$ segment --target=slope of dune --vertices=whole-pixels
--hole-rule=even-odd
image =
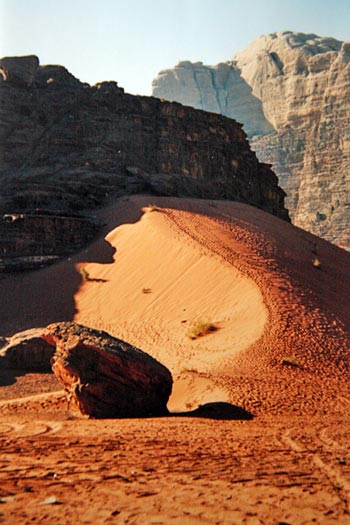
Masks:
[[[89,277],[80,288],[75,297],[77,311],[75,321],[110,333],[130,342],[151,354],[167,366],[180,381],[175,382],[174,393],[182,392],[181,383],[192,390],[192,398],[188,396],[186,402],[190,406],[204,400],[197,397],[200,389],[206,401],[214,399],[209,376],[235,354],[248,347],[261,337],[268,316],[259,287],[231,265],[210,251],[198,245],[174,225],[169,210],[161,208],[154,209],[144,208],[145,214],[138,223],[119,227],[111,231],[105,238],[116,251],[113,264],[81,263],[77,266],[86,272]],[[213,324],[213,331],[206,336],[196,337],[196,327],[206,323]],[[227,397],[222,390],[215,395]],[[175,408],[173,395],[170,407]],[[180,410],[186,407],[177,405]],[[206,378],[199,376],[206,373]]]
[[[223,398],[255,410],[292,411],[328,410],[329,404],[340,405],[347,389],[344,373],[349,370],[349,287],[347,277],[350,267],[350,260],[347,253],[311,235],[253,208],[236,203],[208,202],[157,198],[158,210],[145,209],[146,197],[128,202],[127,208],[134,206],[147,212],[138,223],[111,230],[106,239],[116,251],[113,264],[82,264],[93,278],[107,281],[85,282],[75,295],[76,321],[106,330],[139,346],[166,364],[175,376],[175,391],[181,391],[182,402],[190,405],[209,400],[205,397],[214,391],[205,382],[213,382]],[[192,340],[188,337],[189,326],[199,319],[210,320],[219,329],[207,336]],[[115,215],[123,212],[120,205],[105,212],[109,229]],[[182,395],[191,387],[194,398]]]
[[[349,286],[350,256],[346,252],[259,210],[237,203],[168,198],[152,198],[156,205],[148,207],[148,196],[141,196],[116,202],[99,212],[106,228],[103,236],[70,260],[38,272],[10,276],[0,282],[4,296],[10,285],[4,322],[13,332],[19,319],[17,330],[47,324],[52,321],[71,320],[106,331],[139,347],[154,356],[170,369],[175,379],[174,393],[169,408],[182,410],[209,401],[229,401],[255,411],[291,412],[327,411],[330,403],[343,409],[348,388],[346,379],[349,369]],[[193,327],[199,322],[210,322],[215,330],[204,336],[192,338]],[[18,318],[14,312],[22,310],[26,314]]]
[[[105,231],[86,250],[65,261],[39,271],[1,276],[0,291],[3,301],[0,336],[8,336],[20,330],[69,319],[108,331],[142,348],[170,368],[174,378],[174,391],[169,403],[172,417],[140,420],[88,420],[71,414],[59,385],[49,375],[0,370],[0,503],[0,522],[29,524],[36,521],[46,525],[79,523],[134,524],[245,524],[349,525],[350,468],[348,411],[349,407],[350,336],[349,291],[350,254],[262,211],[237,203],[154,197],[136,196],[99,210]],[[212,322],[216,330],[192,340],[191,326],[199,320]],[[240,421],[235,405],[256,417]]]

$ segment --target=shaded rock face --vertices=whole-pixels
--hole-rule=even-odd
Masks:
[[[174,69],[161,71],[153,83],[153,95],[174,100],[199,108],[224,114],[244,123],[244,128],[259,159],[272,165],[287,196],[286,204],[295,224],[344,248],[350,250],[350,94],[350,43],[311,34],[304,34],[287,31],[260,37],[228,62],[214,66],[206,66],[200,63],[181,62]]]
[[[33,214],[23,214],[13,213],[0,216],[0,236],[1,240],[0,253],[0,271],[14,271],[26,269],[34,269],[55,262],[61,257],[73,252],[83,247],[88,240],[92,239],[98,230],[99,225],[97,221],[82,217],[73,217]]]
[[[277,178],[268,166],[258,162],[240,125],[227,118],[152,98],[127,95],[115,82],[103,82],[92,87],[82,83],[61,66],[40,66],[33,57],[1,59],[3,80],[0,84],[0,145],[0,214],[14,213],[63,216],[87,214],[111,197],[143,192],[153,194],[238,200],[261,208],[282,218],[289,219],[284,205],[284,192],[279,188]]]
[[[4,81],[25,87],[26,86],[30,86],[33,82],[37,72],[39,64],[39,60],[36,56],[30,55],[32,56],[20,57],[7,57],[0,59],[0,82]]]
[[[169,414],[166,407],[172,388],[172,377],[168,369],[147,354],[130,345],[103,332],[90,329],[74,323],[58,323],[48,326],[43,337],[51,344],[56,346],[56,351],[52,363],[52,368],[56,376],[63,384],[70,398],[72,398],[82,413],[98,418],[123,417],[143,417],[164,415]]]
[[[42,338],[45,332],[45,328],[35,328],[16,334],[10,338],[0,351],[0,366],[6,368],[23,369],[29,371],[51,372],[51,361],[56,348]]]

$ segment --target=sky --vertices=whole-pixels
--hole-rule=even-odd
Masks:
[[[286,30],[330,36],[343,40],[350,40],[350,0],[0,0],[0,57],[36,54],[42,64],[62,64],[80,80],[92,84],[105,80],[114,80],[129,93],[150,95],[152,81],[160,70],[172,67],[182,60],[201,61],[206,64],[214,64],[228,60],[236,53],[262,34]]]

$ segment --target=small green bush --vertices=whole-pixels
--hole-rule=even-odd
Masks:
[[[212,322],[208,321],[199,320],[192,326],[188,334],[188,336],[192,339],[196,339],[203,336],[207,335],[216,331],[217,327]]]

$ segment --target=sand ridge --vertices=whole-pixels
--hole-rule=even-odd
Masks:
[[[170,366],[177,380],[184,384],[184,374],[193,393],[193,381],[205,379],[214,383],[221,394],[228,393],[223,400],[229,400],[251,410],[296,411],[309,413],[317,408],[327,412],[329,402],[344,404],[336,395],[339,390],[348,392],[345,379],[350,357],[345,350],[349,345],[348,297],[347,274],[349,270],[349,254],[293,226],[250,207],[236,203],[225,203],[159,198],[155,201],[161,210],[145,214],[139,222],[115,230],[107,237],[116,249],[114,265],[87,265],[103,278],[109,272],[114,274],[118,258],[118,241],[120,258],[120,272],[124,277],[121,287],[126,297],[134,280],[126,276],[134,261],[145,260],[142,269],[137,268],[132,304],[137,305],[135,318],[121,326],[115,321],[104,327],[142,347]],[[181,321],[188,320],[188,312],[175,312],[178,307],[177,297],[184,297],[188,288],[194,291],[198,301],[192,314],[195,319],[198,309],[215,321],[226,317],[212,312],[225,306],[224,288],[230,299],[226,310],[236,321],[227,324],[230,328],[229,336],[220,344],[225,335],[225,324],[215,333],[192,342],[186,336]],[[88,282],[77,292],[76,305],[81,301],[83,314],[78,313],[75,319],[96,322],[97,317],[93,291],[98,288],[103,298],[102,285]],[[196,252],[193,257],[197,265],[204,259],[203,271],[195,266],[195,278],[181,267],[174,287],[169,273],[192,251]],[[245,319],[248,330],[253,334],[260,322],[263,328],[255,339],[245,339],[244,322],[236,313],[240,302],[244,303],[251,317]],[[159,273],[164,271],[164,285],[158,309],[153,295]],[[161,316],[176,321],[170,341],[165,340],[169,328],[162,329]],[[178,355],[176,366],[167,353],[173,344]],[[138,197],[133,202],[140,209],[145,207],[147,197]],[[147,323],[151,330],[136,324],[143,315],[148,316]],[[129,261],[121,263],[124,249],[129,256]],[[115,207],[105,214],[124,213]],[[215,297],[216,282],[224,284]],[[244,283],[245,288],[235,290],[235,283]],[[241,333],[246,344],[236,345]],[[321,260],[321,267],[313,266],[316,258]],[[144,285],[151,293],[141,294]],[[197,396],[203,403],[206,398],[197,392]],[[114,304],[121,304],[116,293]],[[258,290],[259,294],[251,296],[251,290]],[[227,276],[218,272],[227,268]],[[147,274],[147,267],[151,267],[151,276]],[[147,265],[153,257],[153,266]],[[147,244],[152,238],[155,244]]]
[[[120,226],[106,236],[106,240],[115,248],[114,263],[105,265],[93,263],[79,263],[79,269],[84,268],[91,280],[85,281],[75,296],[77,312],[74,318],[76,322],[106,331],[141,348],[166,365],[175,377],[192,371],[209,375],[219,362],[223,367],[226,360],[249,346],[262,336],[267,317],[267,311],[259,289],[254,282],[213,253],[200,246],[176,226],[169,216],[170,211],[162,208],[152,211],[147,211],[137,224]],[[216,330],[208,336],[191,339],[196,323],[201,322],[212,322]],[[198,384],[209,383],[209,377],[205,380],[197,377]],[[187,403],[194,403],[188,398]]]

